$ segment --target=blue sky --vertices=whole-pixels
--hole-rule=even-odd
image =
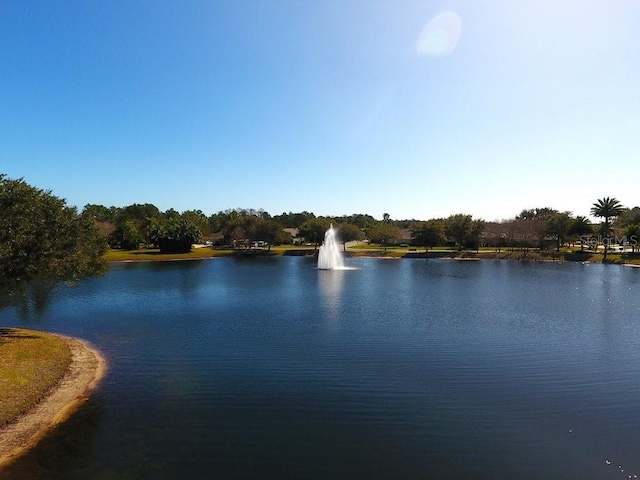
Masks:
[[[306,210],[321,215],[361,214],[422,219],[466,213],[489,220],[513,217],[523,209],[547,206],[586,215],[596,199],[611,195],[630,207],[640,204],[640,0],[542,0],[392,1],[112,1],[0,1],[0,172],[53,192],[81,209],[86,203],[121,206],[149,202],[164,210],[200,209],[208,214],[230,208],[263,208],[272,214]]]

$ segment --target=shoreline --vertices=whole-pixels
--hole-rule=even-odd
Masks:
[[[570,263],[590,263],[599,264],[603,263],[623,266],[640,267],[640,262],[636,263],[627,259],[620,259],[603,262],[601,258],[592,258],[591,256],[583,258],[576,257],[575,252],[567,255],[541,254],[535,251],[523,256],[520,252],[489,252],[451,251],[433,250],[426,252],[388,252],[363,250],[361,251],[348,251],[343,255],[348,258],[407,259],[446,259],[463,261],[492,260],[526,261],[531,262]],[[226,253],[222,255],[214,255],[206,257],[196,257],[178,258],[170,256],[166,258],[116,259],[107,260],[107,265],[116,264],[166,262],[176,262],[200,260],[209,260],[237,256],[232,253]],[[298,254],[292,255],[286,252],[276,252],[266,256],[301,256],[312,257],[313,253],[302,255]]]
[[[88,342],[67,336],[57,335],[65,340],[71,351],[72,359],[67,372],[43,399],[29,411],[19,417],[14,421],[0,429],[0,469],[16,460],[32,448],[54,428],[69,418],[97,387],[107,371],[107,363],[103,356],[92,346]]]
[[[341,249],[344,257],[428,259],[438,258],[537,261],[585,263],[603,263],[624,265],[640,265],[640,252],[626,252],[622,254],[613,252],[605,259],[602,252],[576,250],[574,246],[560,251],[516,248],[484,248],[480,250],[462,250],[451,248],[436,248],[429,249],[407,246],[389,246],[386,250],[380,246],[360,244],[355,246],[350,246],[347,250]],[[205,247],[194,247],[190,253],[182,254],[161,254],[157,248],[149,248],[134,250],[111,249],[106,253],[104,258],[107,264],[117,264],[159,262],[170,262],[192,260],[208,260],[226,257],[245,257],[302,256],[306,257],[317,256],[318,250],[310,246],[275,246],[269,250],[260,249],[234,250],[226,246],[221,248]]]

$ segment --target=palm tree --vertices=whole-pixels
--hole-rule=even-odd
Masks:
[[[588,243],[588,238],[585,238],[593,233],[593,227],[590,222],[586,217],[582,216],[577,216],[573,221],[573,223],[570,229],[570,234],[579,236],[581,247],[581,251],[583,251],[585,243]]]
[[[605,197],[594,203],[591,209],[591,213],[595,216],[604,218],[604,226],[603,224],[604,235],[607,239],[604,245],[604,259],[606,260],[608,246],[609,242],[608,240],[610,227],[609,226],[609,220],[611,217],[615,217],[621,214],[623,210],[623,207],[619,201],[615,198]]]

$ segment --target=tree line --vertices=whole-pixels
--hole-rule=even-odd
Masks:
[[[448,246],[459,249],[477,249],[481,246],[494,247],[497,251],[548,247],[551,242],[556,250],[569,241],[573,243],[598,235],[602,244],[608,238],[640,239],[640,207],[626,208],[615,198],[606,197],[597,201],[590,209],[593,216],[603,218],[602,224],[594,225],[586,216],[574,216],[571,212],[542,207],[523,210],[512,219],[488,222],[463,213],[426,220],[393,220],[385,213],[381,222],[368,214],[356,214],[337,217],[316,217],[312,212],[284,213],[273,216],[261,209],[230,209],[207,216],[200,210],[191,210],[179,213],[172,209],[165,212],[150,204],[136,204],[121,208],[96,205],[86,205],[82,213],[93,217],[107,237],[111,248],[132,249],[144,244],[160,246],[165,224],[172,223],[175,227],[174,237],[179,235],[178,226],[192,234],[186,237],[194,242],[204,238],[224,245],[243,246],[259,241],[269,245],[293,243],[297,238],[316,246],[322,243],[326,231],[332,223],[338,230],[343,243],[365,239],[388,246],[403,241],[428,249],[439,246]],[[629,242],[635,250],[637,242]],[[581,249],[587,244],[581,241]]]
[[[188,210],[180,213],[172,209],[162,212],[154,204],[135,204],[124,207],[106,207],[102,205],[88,204],[84,208],[82,213],[93,218],[97,226],[107,239],[111,248],[135,249],[143,245],[154,245],[162,248],[162,240],[181,236],[190,239],[192,244],[204,240],[223,245],[246,246],[258,241],[263,242],[268,246],[293,243],[296,236],[314,244],[321,243],[330,224],[340,225],[343,236],[348,241],[360,239],[364,230],[377,222],[371,215],[357,214],[338,217],[317,217],[311,212],[284,213],[273,216],[261,209],[229,209],[207,216],[200,210]]]
[[[88,204],[80,212],[50,192],[30,186],[23,179],[13,180],[0,173],[0,283],[37,277],[72,279],[105,270],[104,255],[107,248],[137,249],[141,246],[156,246],[163,252],[189,252],[193,244],[203,241],[242,248],[259,242],[267,247],[301,241],[317,246],[321,244],[331,223],[337,228],[343,244],[365,239],[385,246],[405,242],[428,249],[442,245],[460,249],[477,249],[481,246],[493,247],[498,251],[509,249],[545,248],[551,241],[557,250],[565,243],[579,241],[583,250],[587,240],[605,245],[605,258],[613,239],[619,241],[627,240],[635,252],[640,234],[640,207],[626,208],[617,199],[608,197],[597,200],[591,207],[591,214],[604,220],[598,225],[592,224],[588,218],[546,207],[526,209],[511,219],[495,222],[488,222],[462,213],[426,220],[393,220],[385,213],[381,222],[368,214],[357,214],[332,217],[318,217],[311,212],[291,212],[273,216],[261,209],[229,209],[207,216],[200,210],[177,211],[173,209],[162,212],[153,204],[135,204],[123,207]]]

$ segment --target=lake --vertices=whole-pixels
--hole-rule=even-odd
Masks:
[[[319,271],[311,258],[278,257],[112,265],[107,274],[69,287],[64,285],[26,305],[0,310],[0,324],[56,332],[88,339],[107,356],[110,371],[89,403],[26,456],[0,473],[2,479],[154,479],[217,478],[367,479],[482,478],[566,479],[635,478],[640,472],[640,269],[612,265],[494,261],[346,259],[353,271]]]

